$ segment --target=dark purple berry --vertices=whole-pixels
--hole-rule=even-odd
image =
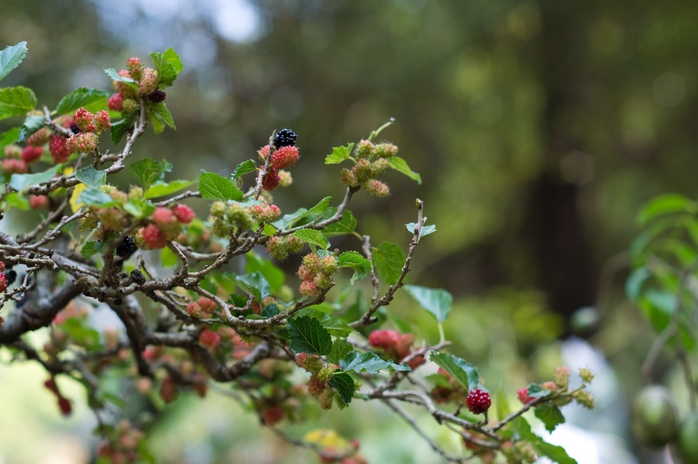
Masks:
[[[159,89],[157,89],[148,95],[148,99],[152,102],[157,103],[164,101],[166,98],[166,93]]]
[[[73,133],[74,134],[79,134],[81,131],[77,124],[74,123],[70,125],[70,129]]]
[[[116,298],[114,301],[114,303],[116,306],[120,306],[123,302],[124,301],[120,298]]]
[[[277,149],[284,146],[295,146],[296,142],[296,134],[290,129],[284,128],[276,133],[273,139],[274,147]]]
[[[17,277],[17,275],[16,271],[12,270],[10,270],[5,273],[6,280],[7,278],[8,285],[12,285],[15,281]]]
[[[134,282],[140,285],[143,285],[146,281],[146,280],[144,276],[140,270],[136,269],[131,272],[131,277]]]
[[[117,256],[123,257],[127,257],[137,250],[137,246],[133,237],[128,235],[124,237],[121,243],[117,246],[116,251]]]

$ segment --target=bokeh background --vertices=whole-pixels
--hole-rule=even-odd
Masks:
[[[375,240],[409,241],[403,224],[415,220],[414,198],[424,199],[426,215],[439,231],[421,243],[410,282],[449,289],[456,301],[446,331],[456,353],[479,367],[490,389],[503,388],[511,394],[529,382],[547,378],[562,361],[574,368],[588,365],[598,369],[598,410],[590,414],[568,407],[569,425],[560,428],[550,440],[562,444],[582,463],[662,462],[663,456],[637,447],[629,432],[627,403],[644,382],[639,367],[654,337],[639,311],[625,300],[623,284],[628,272],[627,247],[638,231],[634,216],[644,202],[659,192],[676,191],[695,198],[698,100],[698,3],[690,0],[641,1],[381,0],[3,0],[0,10],[0,48],[27,40],[29,56],[2,84],[30,86],[49,108],[76,86],[109,88],[103,68],[122,67],[127,58],[174,47],[186,67],[166,99],[178,128],[159,137],[148,134],[137,148],[136,157],[165,158],[175,166],[173,177],[192,177],[201,169],[227,174],[264,144],[272,130],[290,126],[297,134],[302,156],[288,194],[276,198],[284,211],[312,204],[327,194],[342,198],[337,168],[321,163],[332,147],[358,140],[393,116],[397,122],[380,135],[398,144],[401,155],[424,178],[421,186],[394,172],[386,177],[393,195],[377,202],[359,194],[352,206],[361,231]],[[267,431],[259,431],[252,416],[227,397],[212,394],[204,401],[185,397],[148,431],[151,448],[161,463],[302,463],[316,460],[308,452],[295,450]],[[80,406],[72,420],[61,420],[37,366],[0,366],[0,464],[88,462],[96,441],[90,434],[94,419]],[[441,462],[407,427],[378,405],[368,405],[318,418],[318,423],[362,440],[364,454],[374,462]],[[434,323],[406,300],[398,299],[394,311],[412,324],[420,339],[436,340]],[[678,375],[666,352],[655,376],[672,387]],[[426,420],[427,428],[451,450],[458,445]],[[673,386],[678,402],[686,402],[686,393]],[[359,247],[348,239],[340,246]]]

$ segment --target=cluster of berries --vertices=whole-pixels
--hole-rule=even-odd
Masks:
[[[105,131],[111,126],[109,114],[105,109],[94,115],[81,106],[73,115],[73,123],[70,127],[76,126],[77,130],[73,129],[74,135],[67,139],[64,147],[62,147],[63,152],[74,153],[89,153],[96,149],[98,142],[98,135]],[[57,149],[61,149],[59,138],[55,143]]]
[[[142,431],[134,427],[128,420],[123,419],[112,429],[113,439],[102,443],[98,446],[97,454],[101,461],[103,460],[113,463],[131,463],[139,461],[139,453],[138,448],[145,435]]]
[[[23,174],[29,172],[29,166],[40,160],[45,152],[45,145],[48,144],[48,148],[54,163],[57,164],[67,161],[72,152],[70,147],[67,144],[68,140],[65,136],[58,134],[54,135],[53,131],[46,127],[42,127],[27,138],[25,148],[15,144],[6,145],[3,151],[4,157],[1,172],[7,177],[13,174]],[[102,112],[100,121],[104,122],[104,115],[106,115],[106,122],[108,128],[109,121],[107,112]],[[67,118],[72,125],[73,118]]]
[[[265,161],[271,152],[268,169],[262,180],[262,185],[265,191],[269,191],[273,190],[280,185],[286,186],[291,184],[291,174],[286,170],[297,162],[299,158],[299,151],[296,145],[296,135],[291,129],[282,129],[275,134],[273,140],[274,151],[268,144],[261,148],[258,152],[259,157]]]
[[[315,354],[301,353],[297,355],[297,364],[311,374],[310,378],[307,385],[309,394],[317,398],[322,409],[327,410],[331,409],[333,401],[336,395],[329,382],[336,371],[340,370],[340,366],[333,364],[325,364],[321,358]]]
[[[208,318],[212,317],[214,313],[218,306],[216,302],[206,297],[201,297],[195,302],[191,302],[186,306],[185,310],[190,316],[198,318]]]
[[[342,169],[340,173],[340,181],[344,184],[350,187],[362,187],[369,195],[380,198],[388,196],[390,192],[389,187],[384,183],[376,179],[389,167],[389,158],[396,156],[398,149],[394,144],[388,143],[374,144],[368,140],[363,140],[358,144],[356,152],[358,159],[352,169]]]
[[[183,227],[191,222],[195,218],[195,213],[188,205],[178,204],[171,208],[161,207],[156,208],[151,217],[153,222],[138,230],[136,234],[136,244],[147,249],[158,249],[163,248],[167,245],[167,241],[174,240],[181,232]]]
[[[554,406],[563,406],[573,401],[589,409],[593,409],[595,405],[594,397],[585,389],[579,389],[574,391],[568,396],[570,371],[566,366],[561,366],[556,369],[553,381],[548,381],[539,385],[540,389],[536,390],[544,393],[543,397],[555,394],[563,394],[552,399],[551,402]],[[525,405],[534,401],[537,397],[530,394],[529,390],[530,386],[517,391],[517,396],[520,402]],[[589,384],[595,375],[587,368],[583,368],[579,370],[579,375],[584,384]]]
[[[302,281],[299,290],[302,295],[306,297],[312,298],[319,295],[322,291],[330,288],[333,284],[332,275],[338,271],[338,259],[332,254],[326,254],[322,256],[315,252],[311,252],[303,257],[302,263],[298,270],[298,275]]]
[[[412,346],[414,342],[414,334],[409,333],[405,334],[401,334],[395,330],[375,330],[369,336],[368,341],[371,346],[382,349],[387,357],[393,361],[398,363],[407,357],[412,353]],[[421,354],[414,357],[406,363],[409,366],[413,369],[425,363],[425,357]]]
[[[107,106],[110,110],[121,112],[128,114],[135,114],[139,109],[138,99],[145,98],[154,103],[163,102],[166,98],[166,93],[157,87],[158,79],[157,71],[152,68],[144,68],[141,59],[136,57],[132,57],[126,61],[126,68],[119,71],[118,76],[132,79],[135,83],[114,80],[112,83],[116,93],[109,98]]]

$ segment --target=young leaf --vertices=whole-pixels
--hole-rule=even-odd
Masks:
[[[418,239],[436,232],[436,225],[424,225],[420,231]],[[408,231],[412,234],[414,234],[414,230],[417,225],[417,223],[412,222],[405,224]]]
[[[548,403],[544,403],[534,408],[534,415],[541,420],[548,432],[552,432],[560,424],[564,423],[565,419],[559,408]]]
[[[56,115],[60,115],[69,114],[82,107],[92,112],[98,111],[106,108],[107,103],[110,93],[100,89],[93,89],[81,87],[75,90],[61,99],[55,111]]]
[[[155,52],[151,53],[151,58],[153,59],[158,76],[158,86],[161,88],[165,88],[171,86],[176,79],[178,74],[182,68],[181,60],[174,50],[170,48],[164,53]]]
[[[327,313],[313,307],[309,307],[301,310],[296,313],[296,317],[307,316],[313,318],[319,321],[322,326],[332,335],[336,337],[347,337],[353,330],[348,324],[339,318]]]
[[[164,196],[169,195],[186,187],[190,186],[193,182],[188,180],[174,180],[166,183],[161,181],[157,181],[146,190],[144,194],[144,198],[147,199],[155,198]]]
[[[9,46],[0,51],[0,81],[4,79],[8,74],[20,64],[26,55],[27,51],[27,41],[22,41],[13,46]]]
[[[397,156],[393,156],[388,158],[389,166],[393,169],[405,175],[414,180],[419,184],[421,184],[421,176],[417,173],[413,172],[409,167],[405,160]]]
[[[153,105],[149,110],[153,117],[163,124],[165,124],[176,131],[176,129],[171,113],[163,102],[160,102]]]
[[[348,234],[353,232],[356,228],[357,222],[352,212],[348,210],[345,210],[342,215],[342,218],[337,222],[329,225],[322,230],[322,233],[328,238],[336,236]]]
[[[133,125],[137,117],[136,115],[130,115],[118,121],[112,123],[110,128],[110,132],[111,138],[116,146],[120,141],[127,133]]]
[[[307,243],[315,245],[323,249],[327,249],[330,244],[326,237],[319,231],[311,229],[301,229],[294,232],[294,236]]]
[[[355,385],[353,380],[350,375],[344,372],[336,372],[329,381],[330,386],[338,393],[340,398],[346,406],[349,404],[354,394]]]
[[[161,250],[160,255],[161,263],[163,267],[171,267],[175,266],[180,262],[178,256],[170,248],[166,247]]]
[[[29,200],[18,192],[11,192],[6,195],[4,199],[7,204],[12,207],[25,211],[29,210],[31,205]]]
[[[299,221],[304,218],[308,217],[312,214],[316,214],[320,215],[328,210],[330,201],[332,197],[324,197],[324,198],[310,209],[300,208],[294,213],[285,215],[280,219],[274,222],[274,226],[280,229],[284,229]]]
[[[347,251],[339,255],[338,260],[339,267],[348,267],[354,269],[354,273],[349,283],[353,285],[356,280],[361,280],[369,276],[371,271],[371,262],[365,258],[359,253],[355,251]]]
[[[6,146],[14,143],[18,141],[20,134],[21,129],[19,127],[15,127],[4,132],[0,137],[0,150]]]
[[[260,302],[269,295],[270,288],[269,284],[263,275],[259,272],[254,272],[241,275],[235,275],[231,273],[226,273],[226,276],[232,277],[243,290],[252,294],[256,300]]]
[[[277,292],[284,283],[285,279],[285,273],[271,262],[261,257],[253,252],[248,252],[246,256],[246,272],[251,273],[258,272],[263,275],[266,280],[269,284],[270,290],[272,294]]]
[[[85,204],[89,206],[93,206],[104,207],[113,206],[118,204],[111,196],[101,190],[97,188],[88,188],[83,191],[79,198],[79,203]]]
[[[404,288],[420,305],[434,316],[438,322],[444,322],[448,316],[452,308],[453,299],[451,294],[447,291],[442,289],[433,289],[411,285],[406,285]]]
[[[33,174],[13,174],[11,175],[9,184],[11,188],[19,192],[21,192],[33,185],[44,183],[52,179],[55,175],[60,167],[60,165],[57,165],[44,172]]]
[[[565,450],[565,449],[559,446],[550,444],[540,439],[533,444],[539,454],[548,457],[550,460],[559,464],[577,464],[577,461],[569,456]]]
[[[232,179],[236,179],[246,174],[254,171],[257,169],[255,161],[251,159],[238,164],[231,175]]]
[[[390,285],[396,284],[401,273],[406,258],[401,248],[398,244],[390,242],[383,242],[372,249],[372,261],[378,275],[381,279]]]
[[[105,184],[107,175],[105,171],[96,170],[93,166],[87,166],[82,168],[75,173],[75,177],[81,182],[89,187],[98,188]]]
[[[432,352],[430,355],[430,360],[440,366],[469,391],[479,387],[479,375],[477,369],[463,359],[448,353],[444,353]]]
[[[343,358],[345,355],[353,350],[353,346],[345,340],[340,337],[333,342],[331,351],[327,356],[328,360],[333,363],[338,364],[341,358]]]
[[[405,364],[397,364],[391,361],[382,360],[376,353],[370,351],[362,353],[355,351],[351,351],[342,358],[339,363],[342,368],[345,372],[354,372],[358,373],[365,371],[371,374],[376,375],[382,370],[392,369],[405,372],[413,370]]]
[[[0,89],[0,120],[15,116],[24,115],[35,107],[38,102],[34,93],[31,89],[20,86],[5,88]]]
[[[119,82],[123,82],[132,86],[132,87],[136,87],[136,81],[129,77],[120,76],[117,71],[113,68],[108,68],[103,71],[113,80]]]
[[[220,175],[202,170],[198,180],[199,184],[199,191],[203,198],[217,200],[241,200],[244,194],[235,186],[231,180]]]
[[[349,158],[352,150],[354,146],[354,143],[351,143],[346,146],[337,147],[333,147],[333,150],[331,154],[326,156],[325,160],[325,164],[329,165],[332,164],[338,164]]]
[[[20,141],[24,141],[32,134],[37,131],[44,126],[45,122],[44,116],[38,115],[30,115],[26,117],[26,118],[21,128],[19,139]]]
[[[158,180],[162,180],[166,172],[171,172],[172,166],[168,161],[157,161],[148,158],[134,162],[130,166],[130,171],[131,173],[146,190],[147,189]]]
[[[153,213],[156,208],[151,201],[140,198],[131,198],[128,202],[124,204],[124,210],[138,219],[149,217]]]
[[[321,355],[325,355],[329,353],[332,347],[332,342],[330,333],[324,328],[323,328],[318,320],[307,316],[302,316],[288,319],[287,326],[290,335],[291,347],[297,354],[302,352]]]
[[[639,224],[644,226],[653,219],[662,215],[683,212],[689,212],[695,210],[695,203],[684,195],[676,194],[664,194],[656,197],[649,201],[641,210],[638,216],[637,220]]]
[[[102,242],[92,241],[88,241],[81,249],[81,254],[85,259],[89,259],[96,254],[101,253],[103,249],[107,246]]]

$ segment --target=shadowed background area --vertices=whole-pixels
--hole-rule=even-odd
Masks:
[[[276,199],[283,211],[313,204],[327,194],[339,199],[344,192],[335,166],[322,166],[332,147],[361,139],[393,116],[397,122],[380,135],[400,146],[400,154],[424,179],[421,186],[394,172],[387,175],[392,196],[380,201],[357,195],[351,209],[359,220],[359,232],[371,235],[375,244],[387,239],[405,245],[410,238],[403,225],[415,219],[414,198],[422,198],[429,221],[439,230],[420,245],[410,282],[449,289],[457,301],[446,331],[456,351],[481,368],[494,385],[524,385],[536,375],[548,376],[561,354],[559,341],[573,335],[584,337],[602,351],[620,378],[617,391],[629,393],[638,388],[638,367],[652,340],[639,312],[623,301],[622,285],[628,271],[624,252],[637,230],[634,218],[642,203],[659,192],[676,191],[694,197],[698,192],[692,168],[696,165],[698,3],[686,0],[564,3],[551,0],[521,1],[396,0],[380,2],[300,0],[82,0],[3,0],[0,17],[0,47],[27,40],[30,54],[2,84],[33,87],[40,101],[52,105],[76,86],[107,88],[111,84],[101,68],[120,67],[130,58],[173,47],[181,56],[185,68],[166,100],[178,128],[158,138],[149,133],[136,149],[135,156],[169,160],[174,166],[173,178],[193,177],[201,168],[228,175],[238,163],[254,156],[273,130],[288,127],[297,133],[301,156],[289,194]],[[240,450],[225,441],[228,433],[247,440],[245,427],[207,424],[213,431],[199,448],[173,447],[165,462],[218,462]],[[427,316],[406,314],[399,306],[396,312],[416,325],[418,337],[432,336],[435,329]],[[439,462],[418,452],[399,462]],[[15,459],[0,452],[0,463],[31,462],[25,455]],[[296,462],[293,454],[253,462]],[[377,432],[386,443],[401,429]],[[89,433],[75,424],[72,433],[90,441]],[[161,429],[153,443],[171,436]],[[624,424],[613,432],[620,438],[626,433]],[[193,400],[179,409],[195,409]],[[1,377],[2,390],[12,387]],[[13,122],[2,121],[0,131]]]

